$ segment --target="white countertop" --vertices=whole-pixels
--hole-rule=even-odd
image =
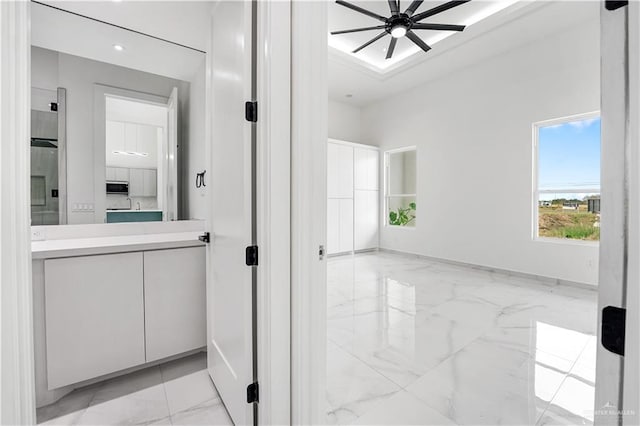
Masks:
[[[127,252],[201,246],[205,245],[197,239],[202,232],[194,231],[176,232],[153,234],[110,236],[104,236],[85,238],[56,239],[37,241],[32,241],[32,259],[39,259],[68,257]]]
[[[105,211],[110,212],[119,212],[117,213],[124,212],[162,212],[162,210],[160,209],[139,209],[141,210],[133,209],[108,209]]]

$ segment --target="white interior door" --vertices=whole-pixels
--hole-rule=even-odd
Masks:
[[[255,359],[254,308],[256,277],[256,267],[246,266],[245,249],[255,243],[255,175],[254,171],[255,125],[245,119],[245,102],[254,99],[254,82],[252,40],[252,25],[253,4],[249,1],[221,1],[214,6],[212,16],[211,70],[212,80],[211,112],[212,116],[211,145],[211,242],[207,253],[208,345],[208,370],[235,425],[255,423],[257,405],[248,403],[247,387],[255,382],[257,376]]]
[[[163,212],[164,220],[172,221],[178,219],[177,174],[178,119],[178,89],[174,87],[169,98],[167,105],[167,148],[165,165],[167,165],[164,178],[166,191],[163,206]]]

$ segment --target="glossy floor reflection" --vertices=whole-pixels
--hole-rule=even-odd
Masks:
[[[593,420],[597,308],[595,291],[565,286],[550,286],[539,281],[408,256],[381,252],[330,258],[328,263],[327,386],[328,424],[497,424],[510,425],[592,424]]]
[[[194,355],[75,390],[56,403],[37,410],[37,419],[39,424],[54,425],[233,425],[206,369],[206,353],[199,353]]]

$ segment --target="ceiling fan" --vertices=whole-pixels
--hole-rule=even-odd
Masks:
[[[433,24],[419,22],[425,19],[468,2],[468,0],[449,1],[441,5],[415,15],[414,14],[424,0],[414,0],[404,12],[400,12],[400,0],[388,0],[391,16],[387,18],[343,0],[335,0],[340,5],[378,20],[384,23],[383,25],[330,32],[334,35],[382,29],[381,33],[354,50],[352,53],[356,53],[387,35],[391,35],[392,38],[386,53],[386,59],[391,59],[398,39],[405,36],[424,51],[428,51],[432,48],[422,40],[413,30],[464,31],[465,25]]]

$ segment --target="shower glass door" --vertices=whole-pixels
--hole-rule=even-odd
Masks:
[[[60,224],[60,207],[59,168],[60,156],[59,141],[59,109],[58,90],[32,88],[31,133],[30,147],[31,153],[31,225],[55,225]]]

